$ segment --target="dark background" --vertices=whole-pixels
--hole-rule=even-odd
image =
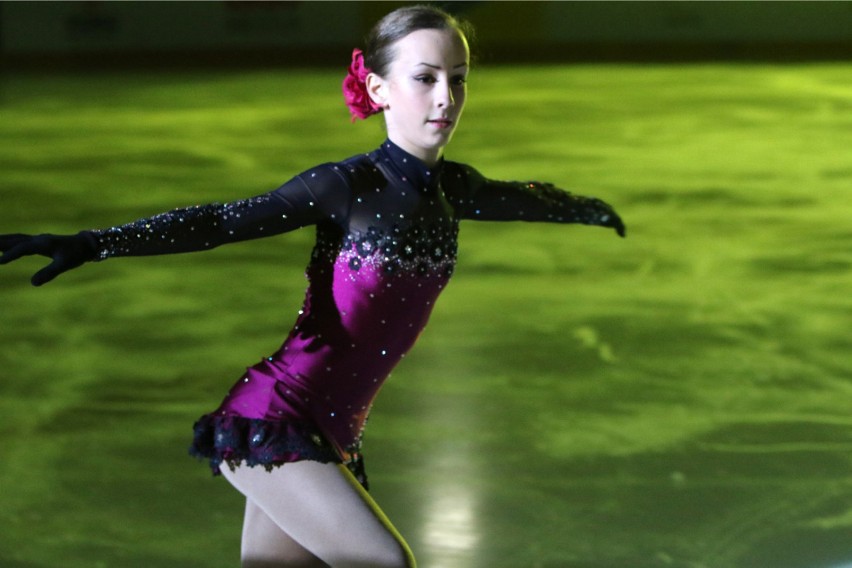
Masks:
[[[0,4],[0,51],[5,69],[86,69],[149,66],[233,66],[238,67],[340,65],[376,20],[402,2],[282,2],[224,1],[220,2],[13,2]],[[471,21],[477,28],[475,49],[482,63],[606,61],[778,60],[847,59],[852,52],[852,2],[783,2],[757,1],[753,2],[453,2],[437,4]]]

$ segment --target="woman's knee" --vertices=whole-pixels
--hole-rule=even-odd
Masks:
[[[383,553],[382,557],[378,559],[381,563],[375,565],[384,568],[416,568],[416,563],[413,555],[409,547],[404,542],[396,541],[394,545],[387,548]]]

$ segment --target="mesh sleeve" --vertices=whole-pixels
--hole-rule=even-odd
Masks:
[[[295,177],[274,191],[254,197],[223,204],[216,203],[177,209],[108,229],[90,231],[97,242],[97,261],[119,256],[140,256],[189,252],[207,250],[225,244],[280,234],[328,219],[337,219],[344,216],[349,193],[347,181],[337,169],[321,166]]]
[[[613,227],[622,235],[624,228],[621,219],[611,206],[598,198],[579,195],[560,189],[549,183],[537,182],[499,181],[487,179],[474,169],[467,166],[460,166],[460,171],[456,177],[465,181],[459,204],[462,218],[487,221],[520,221],[566,223],[575,223]]]

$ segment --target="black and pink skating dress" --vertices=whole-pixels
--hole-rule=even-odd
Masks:
[[[227,243],[275,235],[310,225],[316,226],[316,243],[307,268],[308,290],[297,320],[281,348],[249,369],[240,377],[217,410],[198,419],[191,453],[209,460],[215,474],[222,463],[273,466],[302,459],[346,463],[366,485],[359,451],[361,435],[374,398],[393,368],[415,343],[456,264],[460,220],[518,220],[610,226],[623,235],[623,223],[611,207],[598,199],[573,195],[545,183],[489,181],[469,166],[444,160],[432,169],[388,140],[375,151],[308,170],[272,192],[246,200],[181,209],[104,231],[91,231],[98,241],[100,259],[116,256],[163,254],[209,249]]]

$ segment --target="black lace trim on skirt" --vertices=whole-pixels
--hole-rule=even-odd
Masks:
[[[260,465],[269,470],[286,463],[307,460],[329,463],[344,463],[362,485],[368,489],[368,484],[362,456],[358,448],[348,449],[346,459],[342,458],[324,437],[297,424],[216,414],[208,414],[200,418],[194,425],[194,438],[188,453],[198,458],[207,459],[214,475],[219,475],[222,462],[232,468],[241,463],[252,467]]]

